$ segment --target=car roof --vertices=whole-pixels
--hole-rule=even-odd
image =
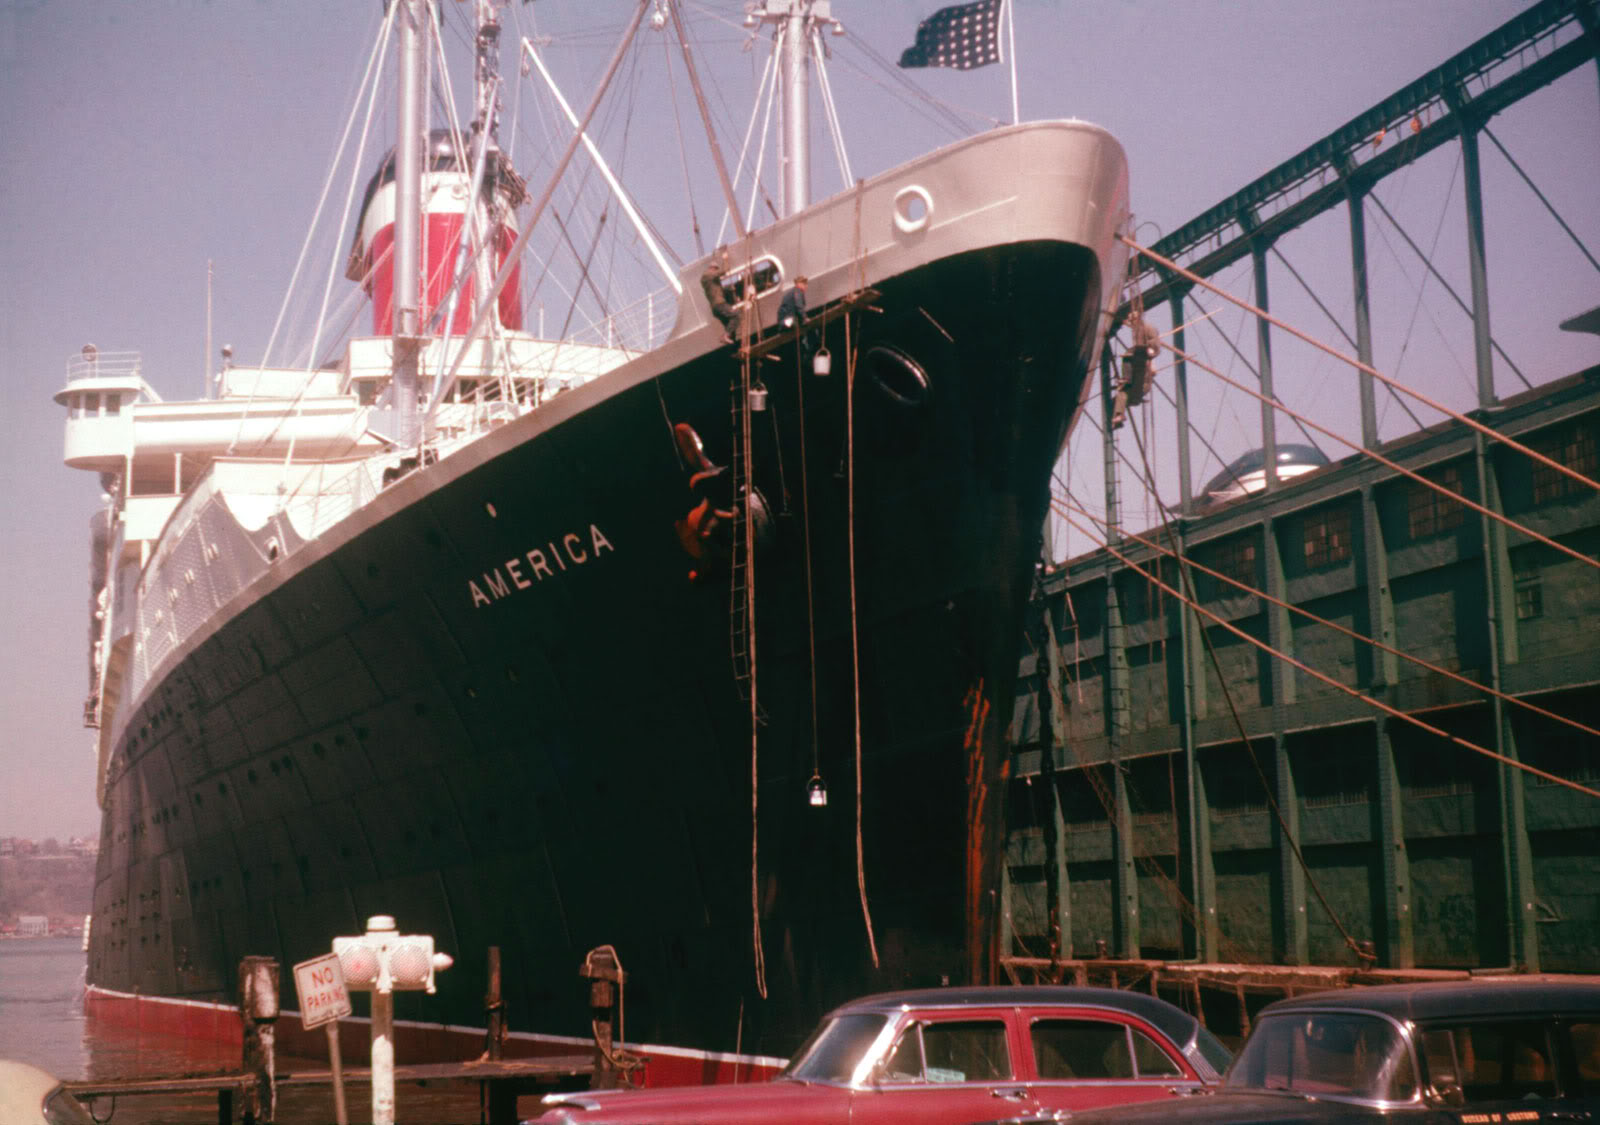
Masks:
[[[1194,1036],[1198,1021],[1190,1014],[1167,1002],[1143,993],[1117,989],[1060,985],[946,987],[881,993],[863,997],[838,1007],[830,1015],[860,1012],[893,1012],[903,1007],[963,1007],[1071,1006],[1104,1008],[1136,1016],[1151,1025],[1180,1047],[1186,1046]]]
[[[1497,1015],[1509,1016],[1561,1012],[1600,1013],[1600,977],[1543,976],[1480,978],[1469,980],[1391,984],[1343,989],[1331,992],[1309,993],[1263,1007],[1261,1016],[1316,1008],[1361,1009],[1380,1012],[1401,1020],[1424,1021]]]

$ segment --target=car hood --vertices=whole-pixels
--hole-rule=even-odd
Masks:
[[[1285,1094],[1238,1091],[1196,1096],[1178,1101],[1165,1100],[1077,1114],[1072,1117],[1073,1125],[1152,1125],[1157,1122],[1167,1125],[1306,1125],[1360,1119],[1376,1115],[1374,1111],[1340,1102],[1308,1099]]]
[[[782,1079],[746,1084],[582,1092],[550,1098],[542,1115],[532,1119],[540,1125],[689,1125],[717,1125],[763,1121],[804,1122],[813,1108],[820,1117],[830,1115],[830,1109],[848,1101],[850,1091],[839,1087]]]

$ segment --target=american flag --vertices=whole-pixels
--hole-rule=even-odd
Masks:
[[[999,38],[999,24],[1003,0],[977,0],[977,2],[942,8],[919,24],[915,43],[903,52],[898,65],[903,68],[939,66],[965,70],[1001,61]]]

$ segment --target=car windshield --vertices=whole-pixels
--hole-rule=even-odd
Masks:
[[[1347,1013],[1283,1013],[1263,1018],[1243,1047],[1224,1081],[1225,1088],[1284,1091],[1317,1096],[1345,1096],[1367,1100],[1406,1101],[1416,1094],[1416,1079],[1407,1042],[1392,1025],[1378,1017]]]
[[[861,1060],[887,1022],[889,1016],[879,1013],[858,1013],[838,1016],[825,1021],[800,1048],[782,1073],[783,1077],[804,1081],[827,1082],[850,1082]]]

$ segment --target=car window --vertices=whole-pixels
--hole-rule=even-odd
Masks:
[[[847,1082],[853,1078],[858,1065],[887,1022],[888,1016],[878,1013],[858,1013],[840,1016],[825,1022],[797,1051],[783,1072],[784,1076],[807,1081]]]
[[[881,1072],[885,1082],[919,1082],[940,1083],[973,1082],[1010,1078],[1012,1074],[1004,1022],[999,1020],[953,1020],[917,1023],[904,1032]]]
[[[1600,1023],[1575,1023],[1570,1026],[1570,1035],[1574,1051],[1578,1076],[1592,1093],[1600,1083]]]
[[[1233,1052],[1205,1027],[1196,1028],[1194,1043],[1187,1052],[1190,1060],[1202,1077],[1206,1077],[1205,1067],[1200,1066],[1195,1057],[1197,1053],[1201,1061],[1209,1065],[1215,1077],[1219,1077],[1226,1072],[1233,1059]]]
[[[1547,1022],[1534,1020],[1521,1020],[1425,1028],[1422,1038],[1432,1092],[1449,1105],[1484,1101],[1553,1098],[1557,1092],[1554,1059]]]
[[[1223,1083],[1227,1088],[1281,1090],[1314,1095],[1335,1095],[1395,1101],[1409,1100],[1417,1089],[1408,1046],[1393,1025],[1377,1017],[1345,1013],[1285,1013],[1263,1018],[1247,1041]]]
[[[1135,1060],[1138,1078],[1181,1077],[1183,1073],[1182,1068],[1156,1043],[1136,1028],[1130,1028],[1130,1033],[1133,1040]]]
[[[905,1031],[882,1067],[882,1081],[889,1082],[923,1081],[924,1076],[924,1063],[920,1025],[913,1024]]]
[[[1126,1028],[1122,1025],[1103,1021],[1058,1019],[1036,1021],[1031,1028],[1032,1043],[1038,1076],[1043,1079],[1127,1079],[1135,1076]]]

